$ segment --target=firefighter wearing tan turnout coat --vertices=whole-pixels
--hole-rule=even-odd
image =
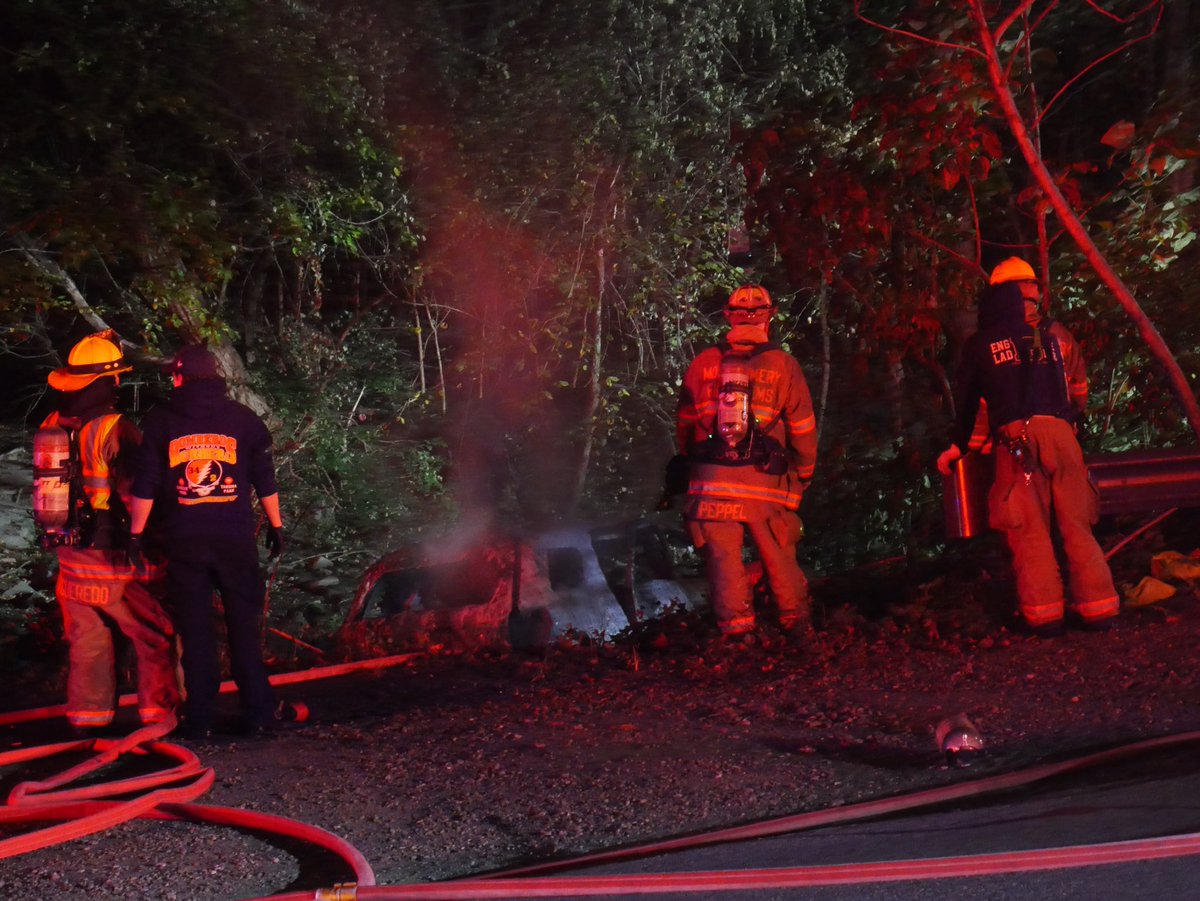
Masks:
[[[1041,317],[1040,288],[1031,266],[1015,256],[999,264],[991,275],[989,288],[980,304],[978,332],[966,343],[956,385],[957,429],[951,445],[938,458],[938,468],[944,475],[972,442],[977,410],[983,404],[996,446],[996,476],[988,497],[989,525],[1003,532],[1011,551],[1022,622],[1035,633],[1054,634],[1063,629],[1065,609],[1064,587],[1051,533],[1056,527],[1068,565],[1072,611],[1086,628],[1104,628],[1119,613],[1119,600],[1106,559],[1091,530],[1098,514],[1098,495],[1090,480],[1073,424],[1086,405],[1087,383],[1080,347],[1062,325]]]
[[[158,722],[174,712],[179,700],[171,623],[154,593],[162,585],[162,572],[152,565],[136,569],[127,562],[125,521],[131,481],[130,461],[142,435],[134,424],[115,410],[115,393],[120,373],[130,371],[111,331],[83,338],[69,353],[68,365],[49,374],[49,385],[61,392],[58,406],[42,426],[58,426],[78,433],[82,486],[92,520],[76,543],[56,547],[58,566],[56,594],[61,607],[69,650],[67,719],[81,734],[110,725],[114,717],[116,696],[114,647],[109,625],[115,625],[129,639],[137,659],[138,712],[142,723]]]
[[[706,349],[692,361],[684,377],[677,413],[677,443],[680,454],[687,458],[689,475],[685,514],[694,542],[705,557],[712,607],[722,634],[740,635],[756,628],[752,593],[742,553],[745,530],[749,531],[765,571],[782,629],[807,631],[812,627],[807,581],[796,559],[796,547],[803,530],[797,511],[815,468],[817,433],[810,392],[798,361],[767,338],[770,320],[776,309],[766,289],[747,285],[732,292],[724,311],[730,328],[722,344]]]

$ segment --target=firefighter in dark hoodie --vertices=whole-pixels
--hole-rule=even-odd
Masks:
[[[137,556],[143,527],[156,500],[162,505],[168,567],[168,591],[172,614],[182,639],[185,698],[182,734],[200,740],[211,733],[220,680],[218,652],[212,619],[212,590],[220,591],[228,636],[232,674],[239,691],[246,734],[254,735],[271,729],[277,724],[277,708],[262,656],[260,622],[265,592],[255,544],[256,521],[251,492],[256,493],[269,523],[265,539],[272,559],[282,553],[283,532],[269,430],[248,407],[229,399],[213,353],[200,346],[186,346],[177,353],[171,366],[174,390],[169,402],[150,411],[143,424],[145,435],[133,488],[131,512],[132,553]]]
[[[1060,634],[1065,624],[1064,588],[1052,538],[1052,527],[1057,526],[1067,560],[1073,612],[1085,628],[1105,628],[1119,612],[1119,600],[1106,559],[1091,530],[1098,514],[1098,496],[1089,478],[1074,423],[1086,406],[1087,380],[1080,348],[1062,324],[1043,318],[1040,306],[1041,291],[1031,266],[1014,256],[1000,263],[991,273],[990,286],[980,301],[978,332],[964,346],[961,369],[956,380],[956,430],[950,446],[937,459],[938,470],[947,475],[966,448],[973,447],[978,410],[983,405],[996,448],[996,475],[988,497],[989,524],[1004,533],[1011,552],[1023,625],[1036,634]]]
[[[736,288],[729,297],[723,313],[730,327],[723,342],[698,354],[684,376],[677,412],[677,447],[687,461],[688,483],[685,516],[694,542],[705,558],[711,605],[723,636],[738,636],[755,631],[756,623],[751,587],[743,560],[744,533],[748,530],[756,547],[774,600],[781,630],[807,636],[812,627],[807,581],[795,555],[803,527],[797,509],[814,473],[817,441],[816,423],[807,382],[797,360],[768,339],[770,321],[777,309],[766,289],[753,285]]]
[[[159,566],[130,566],[127,556],[127,525],[133,458],[142,436],[135,424],[116,411],[116,392],[121,373],[130,372],[114,332],[107,330],[84,338],[71,349],[66,366],[49,373],[48,384],[61,393],[56,409],[43,424],[77,432],[83,493],[91,512],[89,523],[80,526],[78,544],[57,546],[58,570],[56,589],[69,645],[67,719],[80,736],[102,732],[114,719],[116,696],[114,648],[109,624],[115,624],[130,641],[137,660],[138,712],[143,724],[157,723],[174,714],[180,700],[171,623],[157,597],[164,576]]]

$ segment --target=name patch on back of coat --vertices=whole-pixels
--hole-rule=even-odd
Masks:
[[[744,504],[737,502],[706,500],[702,500],[697,503],[694,518],[700,520],[736,520],[741,521],[746,518]]]
[[[90,606],[106,606],[110,600],[110,587],[102,583],[73,580],[62,580],[59,586],[59,592],[63,599]]]
[[[1019,358],[1016,346],[1011,339],[1006,338],[999,341],[991,342],[990,345],[994,365],[1017,362]]]

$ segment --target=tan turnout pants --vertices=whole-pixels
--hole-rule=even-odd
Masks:
[[[711,593],[710,602],[721,632],[730,635],[746,633],[756,628],[751,586],[743,558],[744,531],[748,530],[757,549],[776,605],[780,626],[786,630],[812,625],[807,580],[796,558],[796,546],[802,534],[802,523],[797,514],[781,508],[768,519],[745,523],[734,521],[695,521],[691,524],[706,561],[706,574]]]
[[[1097,622],[1118,614],[1119,601],[1109,567],[1091,529],[1098,516],[1098,496],[1089,479],[1080,447],[1070,424],[1056,417],[1034,416],[1025,426],[1033,471],[1027,480],[1023,467],[1004,446],[996,447],[996,478],[989,495],[989,525],[1004,532],[1012,554],[1021,614],[1026,623],[1034,628],[1060,622],[1064,616],[1064,587],[1052,539],[1052,527],[1057,528],[1067,560],[1072,608],[1085,622]]]
[[[114,564],[113,552],[93,549],[58,548],[59,572],[56,592],[63,614],[65,635],[69,646],[67,717],[73,726],[94,727],[109,725],[114,717],[117,692],[114,647],[110,626],[115,626],[129,639],[136,655],[139,715],[143,723],[159,722],[178,707],[180,692],[174,656],[174,634],[170,620],[155,596],[127,565]]]

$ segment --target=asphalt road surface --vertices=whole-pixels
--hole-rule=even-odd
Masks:
[[[1183,748],[1052,780],[996,796],[915,813],[773,837],[688,850],[660,856],[566,871],[561,876],[607,876],[823,866],[988,854],[1134,840],[1200,832],[1200,757],[1194,748]],[[836,885],[637,895],[675,901],[760,901],[803,898],[818,901],[928,901],[963,898],[973,901],[1050,901],[1055,898],[1123,901],[1200,898],[1200,855],[1170,859],[1055,869],[1036,872]],[[631,893],[606,897],[636,897]]]

